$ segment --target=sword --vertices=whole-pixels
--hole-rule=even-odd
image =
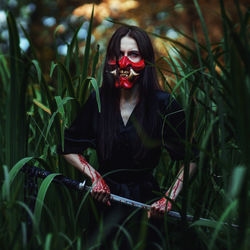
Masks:
[[[56,176],[53,180],[54,183],[62,184],[70,188],[81,192],[84,191],[91,191],[91,187],[87,186],[86,184],[86,180],[82,181],[84,182],[79,182],[75,180],[73,180],[62,175],[58,175],[60,176]],[[151,206],[147,204],[136,201],[123,197],[110,193],[110,200],[120,204],[123,204],[128,206],[137,208],[141,209],[150,210]],[[43,179],[44,179],[52,173],[48,171],[37,167],[26,164],[22,169],[23,172],[35,177],[39,177]],[[182,215],[178,212],[174,211],[168,211],[167,215],[178,220],[182,220]],[[208,219],[204,218],[198,218],[198,220],[206,222],[213,222],[218,223],[218,221]],[[186,220],[190,222],[194,222],[194,216],[190,215],[186,215]],[[235,224],[229,224],[224,222],[221,224],[226,225],[230,225],[233,227],[238,228],[239,226]]]

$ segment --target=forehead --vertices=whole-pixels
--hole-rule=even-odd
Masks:
[[[130,38],[132,37],[125,36],[124,38],[123,36],[120,42],[120,50],[123,51],[129,51],[133,50],[135,51],[139,51],[138,45],[137,44],[135,40],[136,39]]]

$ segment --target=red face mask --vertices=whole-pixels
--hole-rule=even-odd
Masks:
[[[140,73],[139,72],[145,68],[145,66],[144,59],[143,59],[136,63],[131,61],[127,56],[123,56],[119,61],[118,63],[119,65],[119,80],[120,81],[116,80],[115,85],[115,87],[119,88],[131,88],[134,84],[138,78]],[[116,65],[116,61],[114,60],[110,60],[108,63],[109,65],[114,66]],[[114,70],[109,73],[112,73],[116,78],[117,76],[117,69]]]

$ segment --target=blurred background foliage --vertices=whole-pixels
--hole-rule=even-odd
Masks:
[[[33,183],[39,190],[34,210],[26,206],[33,198],[32,193],[27,197],[24,204],[25,184],[24,175],[18,173],[23,164],[28,162],[54,172],[59,172],[73,179],[83,180],[83,176],[73,168],[68,166],[56,153],[56,145],[62,142],[63,129],[70,124],[78,109],[85,101],[91,89],[95,89],[97,93],[101,82],[102,65],[107,42],[120,22],[139,26],[151,34],[157,56],[156,68],[163,88],[168,91],[182,104],[187,116],[187,132],[189,138],[195,137],[200,148],[199,170],[191,186],[184,177],[184,189],[174,208],[180,211],[182,215],[189,213],[194,214],[196,218],[203,217],[218,220],[218,223],[197,221],[188,226],[184,219],[180,224],[168,218],[164,223],[170,234],[163,235],[163,246],[173,249],[182,249],[191,245],[195,249],[249,249],[250,241],[250,219],[249,215],[250,197],[250,148],[249,111],[250,101],[249,16],[249,1],[225,0],[190,1],[186,0],[145,1],[119,0],[91,1],[66,0],[50,1],[43,0],[31,1],[4,0],[0,2],[0,172],[1,179],[0,204],[0,241],[3,249],[86,249],[87,245],[97,250],[105,229],[99,219],[96,223],[97,227],[94,235],[87,230],[91,223],[89,215],[95,211],[93,201],[84,195],[50,184],[52,176],[42,182]],[[172,161],[164,150],[159,165],[154,173],[163,191],[172,183],[181,163]],[[95,151],[87,150],[84,154],[93,166],[98,167]],[[238,229],[223,225],[223,221],[240,224]],[[141,228],[141,244],[145,239],[146,221]],[[31,221],[27,220],[28,213],[33,225],[33,232],[30,236]],[[91,17],[93,4],[95,2],[95,14]],[[93,236],[93,242],[88,242],[89,236]],[[114,247],[120,242],[114,238]],[[143,244],[136,247],[143,250]],[[191,145],[187,140],[187,147]]]
[[[97,42],[100,46],[100,50],[102,57],[105,51],[107,42],[117,26],[107,20],[111,19],[120,22],[137,25],[149,32],[181,42],[189,47],[194,48],[195,44],[179,32],[181,32],[191,37],[195,28],[198,40],[202,45],[205,42],[199,17],[192,1],[186,0],[158,0],[152,1],[142,0],[138,1],[134,0],[111,0],[95,1],[61,0],[54,1],[40,0],[33,1],[25,0],[21,1],[13,0],[2,0],[0,4],[0,47],[2,51],[6,51],[8,46],[8,35],[6,19],[6,11],[11,10],[19,24],[29,33],[31,41],[35,49],[42,68],[45,72],[45,77],[49,75],[48,61],[54,60],[57,49],[60,55],[66,55],[67,51],[67,44],[71,39],[75,30],[83,23],[78,34],[80,50],[83,53],[86,40],[88,27],[93,3],[95,4],[95,10],[93,24],[93,31],[91,41],[93,48]],[[199,4],[206,22],[210,41],[212,44],[220,41],[223,37],[221,16],[220,11],[220,4],[218,0],[200,0]],[[228,0],[224,3],[228,14],[235,24],[240,20],[234,5],[234,0]],[[160,60],[161,55],[167,55],[161,39],[154,39],[154,46],[159,59],[159,65],[168,66],[164,60]],[[20,38],[20,46],[25,51],[29,51],[30,47],[27,39],[19,26]],[[250,1],[244,0],[240,0],[240,7],[244,13]]]

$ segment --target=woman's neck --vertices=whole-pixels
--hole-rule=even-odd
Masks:
[[[122,88],[120,94],[121,94],[120,97],[120,104],[127,103],[128,103],[128,102],[132,104],[133,103],[137,103],[139,99],[139,89],[138,85],[133,86],[132,88],[128,89]]]
[[[121,91],[120,104],[120,108],[121,116],[123,120],[125,127],[134,109],[138,102],[139,98],[139,89],[137,84],[130,89],[126,89],[122,88]]]

